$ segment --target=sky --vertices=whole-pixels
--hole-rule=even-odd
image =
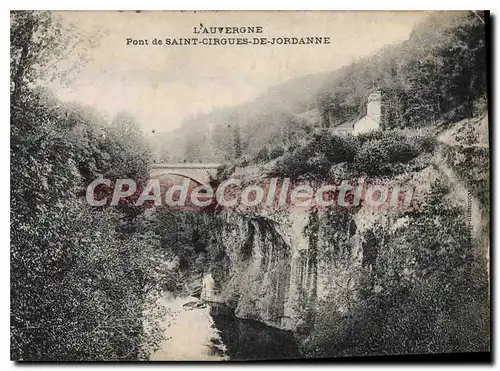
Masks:
[[[428,14],[424,12],[353,12],[301,11],[273,12],[265,11],[237,12],[233,11],[205,12],[152,12],[67,11],[59,13],[64,23],[72,26],[82,33],[90,35],[100,31],[102,35],[97,46],[90,51],[90,59],[66,87],[55,83],[51,87],[62,101],[76,101],[93,107],[109,118],[124,110],[134,115],[145,132],[164,132],[177,128],[185,118],[224,107],[229,107],[252,100],[272,86],[303,75],[334,70],[361,57],[373,54],[383,46],[403,41],[408,38],[412,28]],[[250,26],[262,26],[262,34],[223,34],[216,37],[267,37],[297,37],[318,36],[330,38],[330,44],[312,45],[177,46],[151,45],[153,39],[200,37],[208,36],[192,33],[201,24],[205,26],[243,27]],[[127,45],[127,39],[148,39],[149,45]]]

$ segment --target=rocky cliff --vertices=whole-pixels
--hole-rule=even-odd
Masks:
[[[383,300],[390,303],[388,308],[410,305],[412,295],[438,295],[450,287],[468,291],[467,283],[479,271],[483,272],[486,263],[477,256],[487,256],[488,247],[483,245],[485,230],[480,237],[472,233],[469,223],[472,198],[458,199],[454,193],[456,179],[445,172],[440,148],[426,160],[429,164],[418,171],[403,173],[387,181],[393,185],[407,184],[415,189],[411,209],[389,208],[378,210],[365,206],[339,211],[281,211],[273,213],[266,210],[242,213],[226,210],[217,216],[212,229],[218,251],[223,250],[224,260],[218,277],[222,290],[221,299],[235,309],[237,317],[256,320],[281,329],[291,330],[300,336],[305,347],[314,342],[315,334],[321,333],[325,318],[332,315],[338,319],[353,321],[360,308],[369,309],[372,301]],[[437,322],[447,324],[451,314],[446,311],[451,302],[436,303]],[[401,331],[416,319],[412,316],[407,325],[397,323],[395,331]],[[473,301],[471,308],[484,302],[484,296]],[[458,271],[456,277],[446,276],[449,269]],[[487,223],[487,211],[480,220],[474,223]],[[420,296],[416,297],[415,302],[423,302]],[[421,316],[417,309],[412,315]],[[484,331],[484,323],[477,325]],[[422,291],[413,292],[416,286]],[[388,321],[398,321],[393,316]],[[445,345],[436,345],[436,350]],[[340,320],[333,320],[337,325]]]

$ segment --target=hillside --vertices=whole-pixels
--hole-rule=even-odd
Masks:
[[[158,133],[153,139],[155,148],[160,148],[164,156],[175,161],[186,159],[186,161],[196,161],[196,157],[203,157],[204,161],[221,161],[235,159],[231,152],[236,128],[241,130],[240,137],[244,138],[257,133],[263,128],[274,128],[276,132],[281,131],[287,119],[292,119],[292,114],[299,114],[314,108],[317,94],[327,79],[331,77],[335,72],[303,76],[271,88],[253,101],[232,108],[220,109],[207,114],[185,120],[183,126],[170,132]],[[260,138],[254,145],[248,140],[243,140],[243,146],[245,150],[250,149],[257,150],[261,148],[261,143],[266,138]],[[212,127],[212,136],[210,141],[210,127]]]
[[[314,128],[336,126],[360,116],[365,113],[367,96],[375,89],[382,90],[384,111],[383,126],[388,127],[423,127],[470,117],[477,113],[472,103],[486,94],[486,72],[483,67],[486,59],[484,21],[478,13],[468,12],[440,12],[430,16],[414,29],[408,40],[398,45],[388,46],[375,54],[332,72],[303,76],[274,87],[253,101],[233,108],[223,109],[186,120],[182,127],[169,133],[159,134],[153,141],[159,157],[165,161],[209,161],[256,163],[269,161],[272,152],[283,153],[305,138],[310,138]]]

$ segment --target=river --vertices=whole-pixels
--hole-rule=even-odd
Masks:
[[[149,357],[151,361],[187,360],[198,361],[225,361],[291,359],[300,358],[300,353],[298,349],[292,332],[278,329],[253,320],[240,319],[235,316],[232,310],[223,304],[202,305],[198,308],[183,307],[184,304],[198,302],[195,297],[182,297],[174,298],[167,296],[160,299],[159,303],[168,309],[166,317],[162,325],[166,339],[160,344],[160,348]]]

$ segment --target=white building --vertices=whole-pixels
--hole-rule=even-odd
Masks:
[[[382,100],[380,91],[374,91],[369,95],[367,105],[367,114],[354,124],[353,135],[356,135],[374,130],[378,130],[380,128]]]

